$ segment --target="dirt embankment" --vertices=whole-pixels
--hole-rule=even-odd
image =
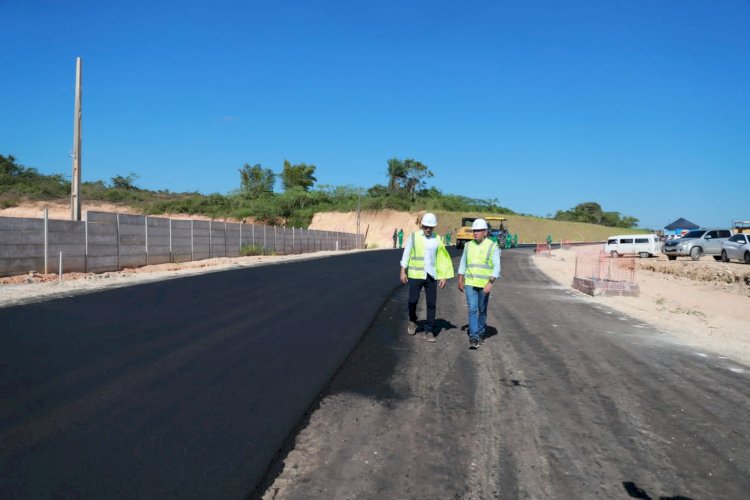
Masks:
[[[70,220],[70,206],[68,202],[60,201],[34,201],[24,203],[18,206],[0,209],[0,216],[5,217],[43,218],[43,210],[47,207],[49,219],[64,220]],[[134,207],[122,204],[95,201],[86,203],[82,208],[82,219],[86,220],[86,211],[95,211],[128,214],[141,214],[140,210]],[[218,220],[229,222],[240,222],[239,220],[228,218],[217,219],[198,214],[166,213],[153,216],[173,219]],[[251,218],[246,218],[243,222],[251,224],[256,222]]]
[[[639,269],[660,273],[671,276],[683,277],[696,281],[713,283],[720,288],[746,290],[750,293],[750,266],[733,262],[728,263],[718,262],[710,258],[705,257],[701,260],[696,262],[689,259],[684,260],[668,261],[665,256],[661,255],[657,258],[645,259],[636,259],[636,263]]]
[[[506,215],[509,232],[518,235],[519,243],[533,243],[546,241],[547,235],[551,235],[555,242],[566,240],[575,241],[603,241],[612,235],[644,232],[638,230],[608,227],[585,223],[558,221],[535,217],[516,215]],[[367,235],[366,242],[369,248],[391,248],[393,229],[403,229],[405,233],[418,229],[417,222],[423,212],[402,212],[390,210],[362,211],[361,216],[361,231]],[[315,214],[310,229],[353,232],[357,229],[355,212],[324,212]],[[461,226],[461,217],[479,217],[489,215],[476,212],[453,212],[435,211],[438,220],[437,233],[443,235],[450,231],[453,235],[454,242],[457,229]]]
[[[391,210],[383,210],[381,211],[361,211],[360,216],[360,231],[367,236],[365,241],[368,248],[391,248],[393,244],[392,237],[394,230],[403,229],[405,236],[418,228],[417,222],[423,212],[417,213],[402,212]],[[309,227],[310,229],[330,231],[338,231],[356,233],[357,229],[357,212],[324,212],[315,214]]]

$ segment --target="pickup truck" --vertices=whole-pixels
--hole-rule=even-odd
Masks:
[[[669,260],[674,260],[679,256],[689,256],[695,261],[699,260],[703,255],[712,255],[716,261],[721,259],[722,244],[732,236],[730,230],[720,229],[698,229],[690,231],[680,238],[665,242],[661,251],[667,256]]]

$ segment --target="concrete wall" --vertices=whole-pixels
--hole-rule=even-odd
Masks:
[[[347,250],[361,247],[362,238],[354,234],[292,228],[274,227],[214,221],[178,220],[137,215],[87,211],[85,221],[48,220],[31,218],[0,217],[0,276],[23,274],[32,271],[41,273],[45,271],[45,233],[47,248],[46,272],[58,273],[61,252],[63,272],[104,272],[170,262],[182,262],[219,257],[236,257],[240,255],[242,247],[253,246],[264,253],[281,255],[337,249]]]

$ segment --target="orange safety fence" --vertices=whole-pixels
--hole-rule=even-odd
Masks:
[[[576,258],[575,273],[576,278],[588,279],[609,282],[635,283],[636,272],[635,257],[626,257],[614,258],[609,255],[601,251],[597,254],[587,253],[579,253]]]

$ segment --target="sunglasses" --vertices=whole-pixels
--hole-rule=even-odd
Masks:
[[[476,229],[471,231],[474,232],[474,233],[486,231],[487,230],[481,229]]]

